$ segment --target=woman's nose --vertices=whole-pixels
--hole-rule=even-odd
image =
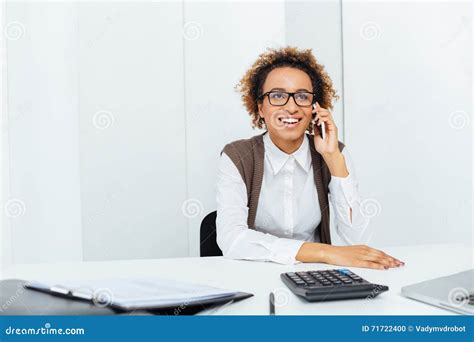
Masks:
[[[288,101],[286,105],[285,104],[285,108],[288,112],[292,113],[298,111],[299,108],[295,101],[294,97],[292,96],[291,96]]]

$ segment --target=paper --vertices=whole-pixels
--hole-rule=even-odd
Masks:
[[[207,286],[156,278],[146,278],[118,278],[57,282],[53,283],[43,282],[43,284],[48,284],[51,290],[55,288],[68,289],[73,296],[93,300],[97,304],[107,305],[112,304],[127,309],[134,309],[160,307],[170,306],[175,305],[190,304],[204,300],[229,297],[237,292]]]

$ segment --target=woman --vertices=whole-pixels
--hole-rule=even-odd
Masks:
[[[323,66],[317,63],[310,49],[302,51],[292,47],[271,50],[261,54],[236,87],[241,93],[244,104],[252,119],[253,127],[266,128],[266,132],[248,139],[238,140],[226,145],[222,151],[218,171],[217,198],[217,242],[226,258],[269,261],[287,264],[302,262],[319,262],[337,265],[383,269],[405,265],[401,261],[383,252],[364,245],[354,245],[367,227],[369,221],[359,212],[360,200],[353,162],[343,143],[338,141],[338,130],[329,109],[333,108],[332,99],[339,99]],[[333,206],[337,232],[349,246],[331,246],[329,226],[329,200]],[[320,126],[324,121],[326,136],[322,138]]]

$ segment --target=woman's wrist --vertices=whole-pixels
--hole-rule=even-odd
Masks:
[[[349,173],[346,166],[345,159],[342,153],[338,150],[338,151],[333,153],[327,154],[323,154],[323,157],[326,164],[327,165],[332,176],[341,177],[346,177],[350,174]]]
[[[327,259],[328,251],[333,246],[324,243],[304,242],[300,248],[296,256],[296,260],[303,262],[315,262],[326,263]]]

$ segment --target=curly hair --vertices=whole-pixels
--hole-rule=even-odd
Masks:
[[[235,90],[241,93],[241,98],[251,118],[253,128],[266,128],[264,120],[258,113],[258,104],[263,100],[259,99],[262,94],[264,83],[269,73],[274,69],[280,67],[294,67],[307,73],[311,80],[313,88],[313,92],[316,93],[315,101],[319,103],[321,107],[333,109],[332,99],[338,100],[340,98],[333,87],[332,81],[324,69],[323,65],[319,64],[312,53],[312,49],[299,50],[295,47],[287,46],[279,49],[269,48],[265,52],[261,54],[235,87]],[[310,134],[314,128],[311,122],[307,130]]]

